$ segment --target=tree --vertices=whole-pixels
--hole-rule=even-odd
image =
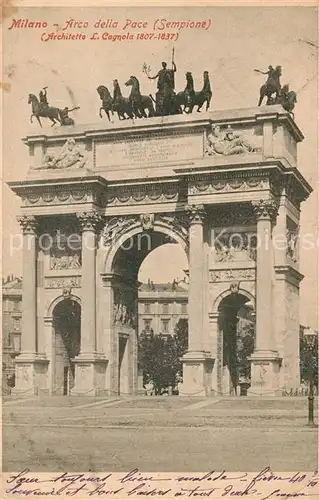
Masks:
[[[237,327],[237,366],[238,374],[239,378],[244,377],[242,378],[248,379],[250,378],[251,364],[249,358],[253,352],[254,348],[255,327],[253,322],[240,317]]]
[[[311,343],[302,335],[300,338],[300,371],[301,381],[304,382],[309,383],[312,377],[315,387],[318,387],[318,338],[316,337],[315,341]]]
[[[180,359],[187,350],[188,334],[188,327],[187,320],[181,319],[177,324],[173,335],[165,335],[160,334],[156,335],[152,329],[150,332],[143,331],[139,338],[138,355],[140,368],[143,370],[143,383],[146,384],[152,382],[154,386],[154,390],[156,395],[160,394],[169,387],[175,387],[177,382],[178,377],[182,375],[182,363]]]
[[[175,327],[174,332],[175,350],[175,354],[174,363],[176,367],[176,376],[182,378],[183,371],[181,358],[185,354],[188,349],[188,319],[184,318],[180,318]]]

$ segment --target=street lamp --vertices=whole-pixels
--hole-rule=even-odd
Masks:
[[[316,345],[317,333],[313,329],[309,328],[309,329],[304,330],[304,334],[306,342],[307,348],[307,365],[309,377],[308,376],[309,382],[308,409],[308,426],[314,426],[314,368],[315,370],[313,359],[313,349]]]

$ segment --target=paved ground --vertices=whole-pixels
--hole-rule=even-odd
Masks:
[[[174,397],[151,397],[116,399],[61,397],[18,399],[6,398],[3,404],[3,471],[21,471],[26,465],[33,471],[127,471],[136,467],[145,471],[204,471],[217,469],[257,471],[268,465],[278,471],[306,471],[317,469],[317,428],[307,428],[307,398],[236,398],[210,399]]]

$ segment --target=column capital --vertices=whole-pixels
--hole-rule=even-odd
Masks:
[[[189,219],[189,221],[190,225],[197,224],[203,224],[206,214],[204,205],[187,205],[185,209],[185,211]]]
[[[278,214],[278,207],[276,201],[271,199],[265,199],[267,200],[253,201],[252,202],[253,210],[257,220],[269,220],[273,222],[275,221]]]
[[[22,228],[23,234],[35,234],[37,233],[38,223],[37,218],[31,215],[22,215],[17,217],[17,220],[21,227]]]
[[[78,220],[82,231],[89,231],[96,232],[100,229],[102,228],[104,222],[105,222],[104,218],[99,212],[93,211],[91,212],[80,212],[76,214]]]

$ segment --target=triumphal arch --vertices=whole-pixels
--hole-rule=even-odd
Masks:
[[[290,115],[279,105],[264,107],[123,121],[105,125],[59,127],[46,132],[39,130],[23,139],[29,150],[29,172],[26,180],[10,183],[10,188],[22,198],[20,222],[23,234],[23,307],[22,352],[16,360],[16,393],[94,395],[133,394],[138,392],[137,336],[137,308],[138,270],[145,256],[153,249],[168,242],[178,242],[186,252],[189,262],[189,349],[183,358],[183,377],[182,394],[218,395],[223,392],[222,376],[225,363],[224,344],[228,344],[229,370],[236,343],[237,310],[246,305],[255,319],[254,347],[251,357],[251,395],[275,395],[299,387],[299,286],[303,276],[299,272],[298,240],[300,205],[312,190],[297,168],[297,145],[304,137]]]

